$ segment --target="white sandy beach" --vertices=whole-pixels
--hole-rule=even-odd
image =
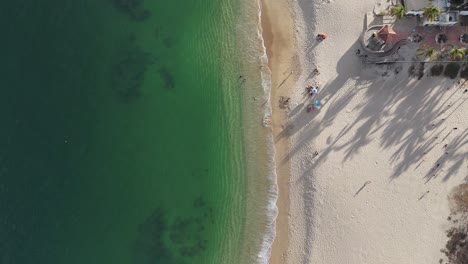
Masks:
[[[396,64],[388,66],[365,65],[355,53],[360,46],[358,40],[365,26],[365,14],[373,11],[377,0],[330,1],[320,0],[293,0],[290,4],[294,21],[294,27],[272,28],[273,36],[294,32],[297,38],[282,46],[295,47],[293,51],[283,51],[274,36],[269,47],[273,54],[284,53],[281,62],[288,65],[278,66],[278,60],[272,63],[273,75],[274,128],[278,150],[277,162],[282,170],[287,167],[290,172],[278,173],[280,187],[279,218],[277,233],[287,233],[288,237],[278,235],[273,248],[271,263],[310,264],[342,264],[410,263],[415,264],[437,263],[445,257],[441,251],[447,242],[446,232],[452,223],[446,219],[450,216],[448,195],[454,187],[464,182],[468,174],[467,164],[468,154],[468,93],[464,93],[463,80],[438,77],[424,76],[420,81],[408,75],[409,64]],[[303,91],[308,83],[320,85],[317,97],[323,104],[318,110],[308,113],[304,110],[311,100]],[[276,103],[280,96],[291,97],[290,110],[280,109]],[[298,75],[286,81],[281,88],[277,88],[287,70],[293,70]],[[327,40],[318,43],[314,37],[321,32],[327,33]],[[402,53],[409,59],[415,52],[408,47],[402,47]],[[318,66],[321,75],[315,76],[311,73]],[[382,8],[388,3],[382,0]],[[280,241],[288,241],[284,246]]]

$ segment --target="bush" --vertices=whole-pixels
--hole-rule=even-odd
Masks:
[[[443,73],[444,67],[444,66],[440,64],[435,64],[437,65],[432,66],[430,70],[431,74],[431,76],[439,76]]]
[[[464,65],[466,66],[463,66],[460,73],[460,77],[466,79],[468,79],[468,66]]]
[[[452,79],[455,79],[457,76],[460,69],[460,65],[457,63],[450,63],[446,66],[445,70],[444,75]]]
[[[402,5],[398,5],[391,8],[391,13],[392,15],[397,17],[398,18],[403,18],[405,16],[406,10],[404,6]]]
[[[416,74],[416,66],[414,65],[412,65],[408,68],[408,72],[409,76],[414,77]]]
[[[420,65],[417,76],[419,81],[420,80],[423,78],[424,75],[425,63],[425,62],[421,62]]]

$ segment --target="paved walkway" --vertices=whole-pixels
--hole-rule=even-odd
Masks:
[[[366,54],[366,61],[371,62],[377,60],[392,60],[392,54],[396,52],[401,45],[405,45],[408,41],[409,37],[419,34],[423,37],[422,41],[418,43],[420,47],[427,46],[432,47],[438,50],[448,49],[450,46],[463,47],[468,48],[468,44],[459,41],[460,36],[468,32],[468,27],[462,26],[441,27],[433,26],[419,26],[419,21],[415,16],[402,19],[394,20],[391,25],[396,34],[386,43],[384,51],[373,51],[365,47],[366,45],[367,39],[372,31],[378,31],[378,25],[371,26],[363,35],[361,40],[363,44],[363,48]],[[448,39],[446,43],[442,44],[438,44],[435,39],[438,34],[445,34]]]
[[[417,33],[424,37],[420,43],[421,47],[425,45],[436,48],[438,50],[451,46],[464,47],[468,48],[468,44],[463,43],[458,40],[461,34],[468,33],[468,28],[459,26],[445,27],[431,27],[417,26],[412,31],[404,30],[399,30],[398,28],[394,28],[394,31],[397,33],[388,44],[392,45],[398,41],[403,39],[407,39],[411,36]],[[442,45],[435,43],[436,36],[441,33],[447,35],[448,41]]]

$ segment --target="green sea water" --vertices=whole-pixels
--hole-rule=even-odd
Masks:
[[[1,264],[148,263],[158,264],[213,263],[240,263],[245,223],[245,197],[246,179],[240,104],[243,83],[239,78],[236,33],[238,0],[161,1],[137,0],[47,0],[43,1],[17,0],[0,3],[0,22],[2,26],[0,76],[0,119],[2,123],[0,131],[0,260]]]

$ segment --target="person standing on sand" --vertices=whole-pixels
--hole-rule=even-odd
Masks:
[[[318,41],[322,41],[326,39],[326,34],[325,33],[322,33],[318,34],[316,38]]]
[[[310,96],[312,96],[318,93],[318,87],[310,89]]]

